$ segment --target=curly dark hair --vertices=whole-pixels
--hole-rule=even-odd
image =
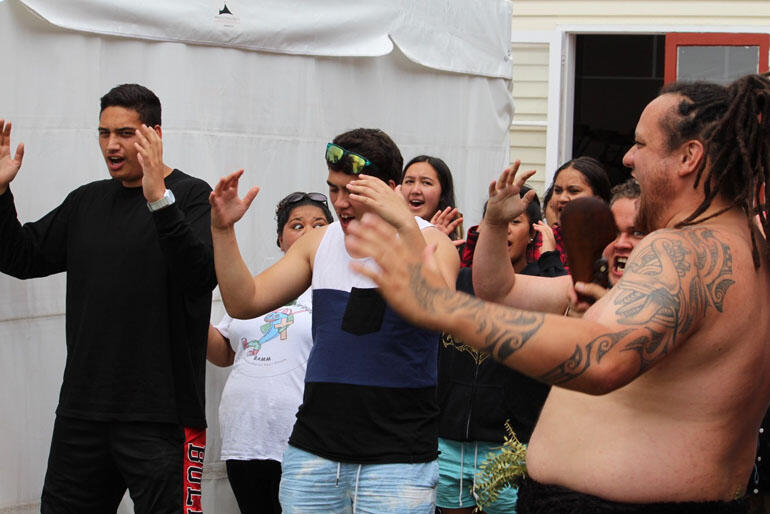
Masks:
[[[358,128],[341,134],[335,137],[333,143],[349,151],[360,155],[372,162],[374,166],[364,170],[364,173],[377,177],[387,183],[392,180],[397,184],[400,177],[403,164],[403,158],[399,149],[390,137],[383,131],[379,129]],[[345,166],[341,166],[339,170],[349,174],[353,174]]]

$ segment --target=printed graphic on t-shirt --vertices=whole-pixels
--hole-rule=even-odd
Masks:
[[[298,352],[296,346],[301,338],[297,331],[308,330],[312,308],[300,301],[294,301],[285,306],[275,310],[258,319],[253,320],[249,330],[243,330],[241,325],[234,323],[231,327],[231,337],[237,336],[241,352],[239,356],[240,360],[251,368],[263,368],[266,372],[269,367],[271,374],[287,371],[294,368],[298,365],[297,358],[302,352]],[[297,324],[299,315],[307,316],[307,322]]]
[[[284,342],[288,337],[288,329],[294,322],[294,315],[303,312],[310,312],[306,308],[299,306],[299,311],[295,301],[291,304],[268,314],[263,318],[265,322],[260,328],[262,335],[259,339],[253,340],[249,340],[246,338],[241,338],[241,342],[247,357],[258,361],[258,356],[263,344],[267,343],[277,337]]]

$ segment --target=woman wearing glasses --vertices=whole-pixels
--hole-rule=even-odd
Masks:
[[[281,513],[278,496],[281,473],[281,459],[294,423],[297,409],[302,400],[307,359],[311,348],[312,295],[309,288],[294,301],[259,318],[241,320],[225,315],[217,327],[209,326],[208,360],[219,367],[234,365],[223,390],[219,410],[220,429],[222,437],[221,459],[226,460],[228,477],[241,512]],[[278,247],[285,253],[299,237],[314,228],[327,225],[333,221],[325,194],[294,192],[280,201],[276,210]]]

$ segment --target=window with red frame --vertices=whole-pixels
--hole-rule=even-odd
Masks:
[[[768,71],[768,58],[770,51],[770,34],[724,33],[671,33],[666,35],[665,52],[664,83],[668,83],[678,80],[704,80],[726,84],[744,75],[752,73],[762,73]]]

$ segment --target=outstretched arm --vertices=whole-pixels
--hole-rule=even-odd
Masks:
[[[519,174],[520,161],[517,160],[511,167],[503,171],[498,180],[490,184],[486,214],[479,228],[479,236],[474,254],[473,271],[473,283],[476,296],[485,300],[524,309],[556,313],[564,313],[569,303],[569,292],[571,284],[569,276],[555,277],[544,277],[517,275],[510,263],[507,245],[507,231],[509,222],[524,212],[534,196],[534,192],[530,192],[521,199],[520,191],[527,179],[533,175],[534,170]]]
[[[235,233],[234,224],[244,215],[259,191],[258,187],[251,188],[242,199],[238,195],[238,182],[244,170],[240,170],[221,179],[210,196],[211,212],[211,229],[214,248],[214,261],[222,299],[228,313],[234,318],[245,319],[253,318],[270,311],[298,297],[310,284],[311,276],[310,257],[313,245],[317,245],[319,235],[323,234],[323,230],[315,230],[298,240],[280,261],[253,278],[240,252]]]
[[[510,293],[514,286],[516,278],[507,250],[507,232],[509,223],[524,212],[534,193],[530,193],[528,197],[520,198],[521,188],[534,171],[518,174],[520,163],[518,159],[512,166],[504,170],[496,181],[492,182],[489,187],[489,196],[485,215],[479,227],[479,236],[474,253],[473,271],[473,284],[476,295],[480,298],[501,303]]]
[[[373,256],[380,267],[379,272],[357,267],[358,271],[373,279],[393,308],[416,324],[448,332],[479,350],[486,351],[505,364],[544,382],[594,394],[602,394],[623,386],[660,361],[682,344],[699,326],[708,308],[720,310],[725,293],[732,283],[731,259],[728,248],[706,234],[694,236],[710,248],[696,255],[689,237],[669,230],[649,237],[636,249],[629,260],[624,278],[610,293],[592,307],[595,322],[520,310],[494,305],[444,287],[432,267],[430,254],[422,258],[400,242],[386,244],[389,227],[373,217],[365,217],[362,224],[351,226],[351,245],[361,252]],[[709,277],[700,277],[706,271]]]
[[[0,271],[20,279],[45,276],[65,270],[67,253],[66,237],[69,214],[73,204],[72,199],[80,195],[80,189],[70,193],[63,203],[36,222],[26,224],[22,226],[18,220],[12,192],[9,187],[10,182],[14,180],[21,166],[24,153],[24,144],[18,144],[15,155],[11,157],[11,123],[0,119],[0,242]]]

